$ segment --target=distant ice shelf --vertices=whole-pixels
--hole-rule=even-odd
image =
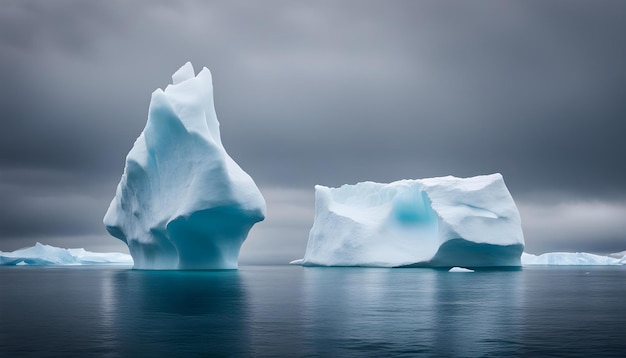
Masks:
[[[626,256],[618,258],[593,254],[582,252],[571,253],[569,252],[554,252],[550,253],[545,253],[540,255],[536,255],[525,253],[521,255],[522,266],[542,265],[546,266],[589,265],[622,265],[626,264]]]
[[[21,249],[10,252],[4,252],[0,251],[0,266],[29,265],[36,265],[38,266],[51,265],[133,265],[133,261],[131,256],[127,254],[116,252],[103,253],[86,251],[84,248],[61,248],[43,244],[37,242],[35,246]]]

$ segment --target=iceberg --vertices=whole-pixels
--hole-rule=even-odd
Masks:
[[[146,126],[127,155],[124,171],[114,197],[103,220],[108,232],[128,245],[136,269],[236,269],[241,246],[253,225],[265,218],[265,200],[253,180],[228,154],[222,144],[217,116],[214,108],[211,72],[205,67],[195,77],[192,65],[188,62],[172,75],[173,83],[164,90],[158,89],[152,93]]]
[[[291,263],[309,266],[429,267],[520,267],[524,241],[519,213],[500,173],[469,178],[445,177],[398,181],[387,184],[366,182],[334,188],[317,185],[315,189],[315,217],[303,259]]]
[[[474,272],[474,270],[464,268],[460,267],[453,267],[449,269],[449,272],[456,273],[465,273]]]
[[[538,255],[529,254],[524,252],[521,257],[522,265],[526,266],[537,265],[553,266],[560,265],[583,265],[587,266],[592,265],[622,265],[626,264],[626,256],[619,258],[598,255],[582,252],[571,253],[569,252],[555,252]]]
[[[10,266],[15,265],[132,265],[133,261],[130,255],[118,252],[102,253],[91,252],[81,248],[75,248],[65,249],[43,244],[37,242],[35,246],[21,249],[11,252],[4,252],[0,251],[0,265]]]

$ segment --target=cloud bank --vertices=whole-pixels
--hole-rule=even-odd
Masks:
[[[0,248],[5,251],[33,245],[37,241],[64,246],[123,250],[123,244],[108,236],[100,223],[122,171],[125,155],[144,126],[151,91],[168,83],[170,74],[186,61],[209,67],[214,74],[215,102],[225,147],[237,162],[256,180],[268,201],[268,220],[254,228],[242,251],[242,262],[282,262],[301,255],[312,220],[314,183],[333,186],[367,180],[386,181],[447,175],[465,176],[501,172],[521,209],[528,249],[535,253],[551,250],[604,252],[624,250],[626,241],[618,221],[626,206],[626,168],[624,164],[626,119],[626,47],[624,42],[626,7],[622,1],[605,1],[599,4],[582,1],[505,2],[401,1],[390,3],[371,1],[286,1],[183,2],[147,1],[8,1],[3,2],[0,18],[0,116],[4,125],[0,135]]]

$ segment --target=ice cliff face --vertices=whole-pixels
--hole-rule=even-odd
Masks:
[[[446,177],[415,180],[403,180],[387,184],[366,182],[334,188],[316,186],[316,210],[314,223],[310,233],[305,255],[300,264],[307,266],[363,266],[396,267],[400,266],[451,267],[455,266],[468,267],[519,266],[524,243],[519,212],[500,174],[466,178]]]
[[[237,267],[239,251],[251,227],[265,217],[265,201],[251,177],[241,169],[227,153],[223,147],[213,101],[212,76],[206,67],[195,77],[192,64],[187,63],[172,76],[173,83],[164,90],[157,89],[152,95],[146,126],[127,156],[125,169],[115,195],[103,220],[109,233],[127,243],[137,269],[233,269]]]

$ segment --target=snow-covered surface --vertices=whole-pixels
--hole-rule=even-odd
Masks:
[[[213,101],[212,75],[206,67],[195,77],[191,63],[186,63],[172,77],[174,83],[163,90],[157,89],[152,95],[146,126],[127,156],[125,169],[115,195],[103,220],[108,232],[128,244],[137,269],[237,269],[240,248],[252,226],[265,218],[265,201],[251,177],[241,169],[223,148]]]
[[[453,267],[521,266],[520,257],[523,250],[524,240],[519,213],[500,173],[469,178],[444,177],[414,180],[402,180],[387,184],[366,182],[334,188],[316,185],[316,210],[314,223],[310,233],[305,255],[300,264],[307,266],[368,266],[385,267],[408,266]]]
[[[84,248],[73,248],[67,249],[36,243],[36,246],[21,249],[11,252],[4,252],[0,251],[0,265],[100,265],[104,264],[111,265],[132,265],[133,261],[131,256],[127,254],[116,252],[102,253],[86,251]]]
[[[473,272],[475,271],[470,269],[459,267],[451,267],[453,268],[449,269],[449,272],[453,272],[462,273],[469,272]]]
[[[566,252],[554,252],[536,255],[525,253],[523,253],[521,258],[523,266],[536,265],[621,265],[626,264],[626,256],[622,256],[622,258],[617,258],[581,252],[572,253]]]

